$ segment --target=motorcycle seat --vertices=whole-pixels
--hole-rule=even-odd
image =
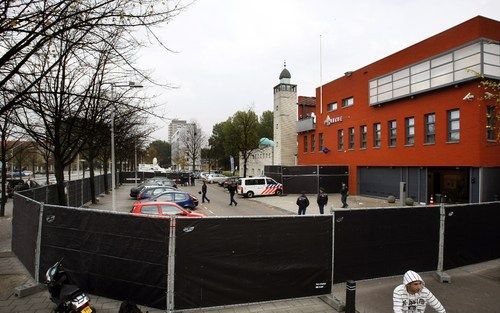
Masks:
[[[75,293],[79,293],[81,292],[79,288],[75,285],[62,285],[62,287],[59,296],[60,301],[63,302],[71,299],[72,297]]]

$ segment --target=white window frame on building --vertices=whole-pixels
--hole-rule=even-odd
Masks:
[[[381,128],[381,124],[380,122],[378,123],[374,123],[373,126],[373,130],[374,136],[373,147],[376,148],[380,148],[381,146],[381,134],[382,130]]]
[[[344,149],[344,134],[343,129],[339,129],[337,132],[338,145],[338,149],[339,151],[343,151]]]
[[[353,150],[355,146],[355,134],[354,127],[350,127],[349,129],[348,127],[348,140],[349,138],[348,146],[349,150]]]
[[[337,106],[337,102],[334,102],[327,104],[327,111],[330,112],[337,110],[338,104]]]
[[[366,149],[367,147],[367,125],[361,125],[360,128],[360,149]]]
[[[450,142],[459,142],[460,140],[460,110],[458,109],[447,110],[448,129],[447,134],[447,141]]]
[[[428,113],[424,115],[424,121],[425,125],[424,130],[424,143],[427,144],[435,144],[435,123],[436,121],[434,112],[430,113]]]
[[[354,104],[354,98],[352,97],[347,97],[349,98],[344,98],[342,101],[342,106],[343,108],[351,106],[355,105]]]
[[[395,147],[397,142],[397,121],[395,120],[392,120],[388,121],[388,146],[391,147]]]
[[[405,118],[405,144],[409,146],[413,146],[415,143],[415,120],[413,116],[411,117],[409,117]]]

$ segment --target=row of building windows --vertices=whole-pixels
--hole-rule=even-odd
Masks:
[[[447,142],[459,142],[460,138],[460,109],[447,110]],[[434,144],[436,136],[435,131],[436,118],[434,112],[424,115],[424,144]],[[349,127],[346,135],[343,128],[337,131],[337,150],[344,151],[344,138],[347,134],[347,147],[350,150],[355,149],[355,127]],[[487,116],[486,135],[487,140],[493,141],[496,140],[496,126],[497,118],[494,106],[487,106],[486,118]],[[404,131],[405,145],[410,146],[415,145],[415,116],[405,117]],[[397,120],[391,120],[387,122],[387,145],[395,148],[397,140]],[[378,122],[372,124],[373,136],[372,146],[375,148],[380,148],[382,144],[382,123]],[[361,125],[359,128],[359,149],[366,149],[368,145],[367,139],[368,125]],[[309,144],[307,135],[303,137],[303,152],[311,151],[312,152],[316,151],[316,138],[315,134],[311,134]],[[325,151],[324,138],[323,133],[319,133],[319,144],[318,151]]]

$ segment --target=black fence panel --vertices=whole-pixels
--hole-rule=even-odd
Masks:
[[[183,309],[228,305],[327,294],[331,293],[332,221],[331,216],[316,216],[302,217],[229,218],[176,219],[175,289],[174,305],[176,310]]]
[[[283,183],[282,174],[282,167],[280,166],[271,165],[268,165],[264,166],[264,174],[265,176],[273,178],[275,180],[280,183]]]
[[[282,173],[284,176],[287,175],[317,175],[318,173],[318,167],[316,166],[283,166],[282,169]]]
[[[40,208],[40,204],[32,201],[18,194],[14,194],[13,199],[12,239],[12,250],[31,275],[35,278],[35,264],[37,247],[36,247],[38,235]]]
[[[325,188],[324,189],[326,193],[340,193],[340,188],[341,190],[342,183],[346,183],[347,186],[348,184],[348,176],[342,175],[333,175],[325,176],[321,175],[323,176],[319,176],[319,187]]]
[[[322,175],[348,175],[349,173],[349,167],[347,166],[319,166],[319,174]]]
[[[500,202],[490,203],[474,204],[451,206],[445,208],[446,215],[445,220],[444,260],[443,265],[444,269],[448,269],[500,258]]]
[[[315,175],[311,175],[307,176],[283,176],[283,189],[285,194],[298,194],[304,192],[308,194],[313,194],[317,193],[318,187],[318,177]]]
[[[439,234],[439,207],[422,207],[418,208],[404,208],[369,210],[335,211],[334,241],[334,283],[350,280],[356,280],[374,278],[401,274],[410,269],[417,271],[428,271],[437,269]]]
[[[41,278],[52,264],[64,257],[63,264],[76,284],[85,291],[94,294],[120,300],[128,299],[140,304],[165,310],[166,304],[168,252],[169,219],[150,218],[125,214],[86,210],[64,207],[44,206],[41,244],[40,273]]]

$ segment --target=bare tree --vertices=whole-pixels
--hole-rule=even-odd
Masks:
[[[152,27],[168,21],[185,9],[189,4],[184,5],[180,0],[167,0],[163,1],[149,0],[105,0],[101,1],[85,0],[25,0],[17,1],[7,0],[0,3],[0,49],[3,53],[0,57],[0,90],[16,91],[15,95],[0,106],[0,115],[4,114],[12,107],[21,104],[21,98],[54,70],[62,60],[63,55],[47,60],[46,66],[39,68],[39,72],[33,73],[30,64],[34,58],[38,58],[40,53],[51,49],[56,38],[73,38],[73,45],[82,41],[89,44],[109,41],[118,30],[123,31],[123,40],[138,47],[140,43],[134,35],[133,30],[137,28],[145,29],[149,35],[167,50],[154,34]],[[123,56],[123,60],[130,70],[134,71],[141,76],[145,75]],[[122,51],[116,48],[117,55],[122,57]],[[24,81],[20,88],[19,81]]]

